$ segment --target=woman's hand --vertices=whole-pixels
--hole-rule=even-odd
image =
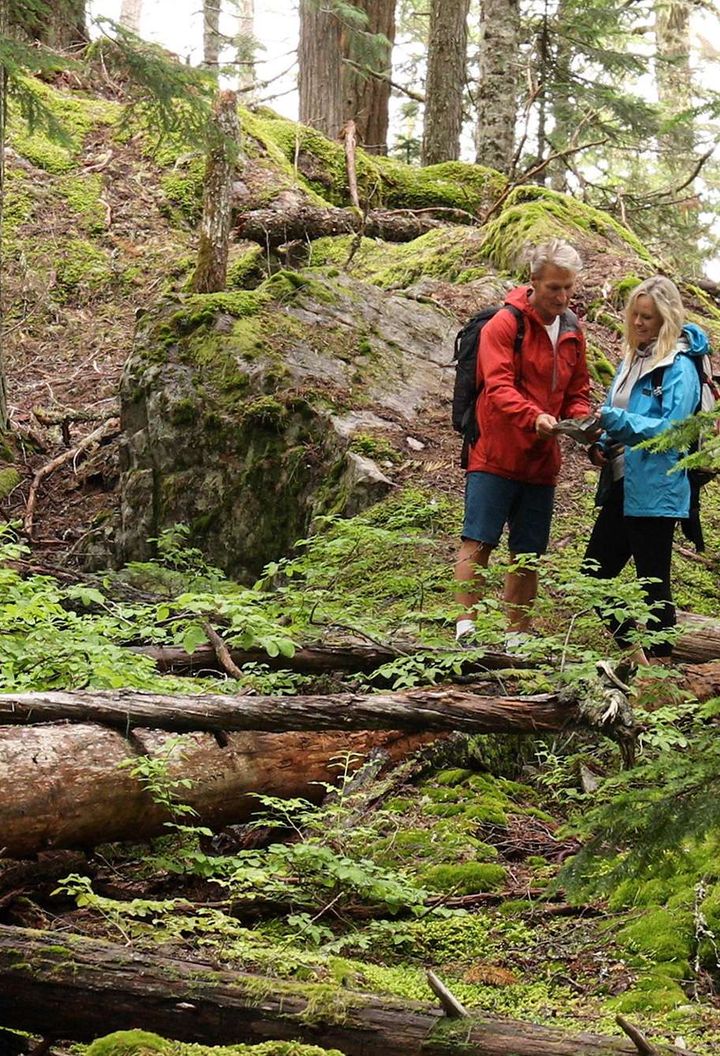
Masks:
[[[588,456],[592,464],[600,469],[607,464],[608,460],[601,447],[598,443],[593,443],[588,449]]]

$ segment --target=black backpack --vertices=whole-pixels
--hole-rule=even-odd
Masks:
[[[477,399],[482,387],[477,384],[477,358],[480,334],[486,323],[502,309],[508,310],[516,318],[517,330],[514,345],[516,361],[520,354],[524,336],[524,317],[521,309],[509,304],[489,306],[470,318],[457,334],[455,339],[453,360],[456,369],[452,402],[452,424],[454,429],[463,436],[464,440],[461,459],[461,467],[466,468],[469,449],[479,439],[479,432],[475,410]]]
[[[700,517],[700,491],[703,486],[716,477],[716,471],[702,468],[691,468],[687,472],[690,489],[690,508],[688,517],[680,521],[683,533],[688,540],[694,544],[698,553],[706,550]],[[712,362],[709,356],[689,356],[697,370],[701,389],[700,400],[694,413],[713,408],[720,398],[720,392],[712,374]],[[663,377],[666,367],[657,367],[652,371],[651,382],[654,394],[661,398]],[[699,449],[697,442],[690,450],[690,453]]]

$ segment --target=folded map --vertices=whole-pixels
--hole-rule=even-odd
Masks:
[[[567,419],[559,421],[554,428],[553,433],[568,436],[574,440],[581,444],[588,445],[592,444],[597,438],[599,430],[599,418],[593,414],[586,417],[578,419]]]

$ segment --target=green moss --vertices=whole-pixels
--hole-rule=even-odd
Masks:
[[[296,1041],[268,1041],[256,1045],[240,1044],[225,1046],[212,1046],[168,1040],[142,1030],[117,1031],[95,1041],[85,1049],[85,1056],[148,1056],[159,1053],[169,1056],[231,1056],[341,1056],[338,1050],[326,1049]]]
[[[348,270],[352,275],[385,289],[402,289],[426,276],[452,282],[458,282],[460,276],[468,271],[468,267],[477,263],[482,235],[475,229],[456,227],[433,230],[407,243],[381,243],[373,239],[362,239],[353,256]],[[339,236],[331,238],[320,239],[313,243],[312,262],[314,266],[346,265],[354,236]],[[503,285],[498,282],[498,297]]]
[[[109,258],[104,251],[92,243],[82,239],[69,239],[59,249],[55,260],[57,284],[66,296],[74,294],[81,288],[92,291],[97,290],[109,283],[113,277],[113,273]]]
[[[8,168],[5,172],[3,206],[3,234],[5,238],[21,225],[29,220],[33,212],[35,201],[27,174]]]
[[[527,243],[535,243],[557,236],[573,242],[573,236],[580,236],[584,239],[594,235],[616,247],[624,253],[631,252],[647,263],[653,264],[652,257],[634,234],[607,214],[564,194],[533,185],[516,187],[508,197],[499,215],[485,227],[481,253],[490,260],[496,268],[520,275],[522,251]]]
[[[490,204],[506,186],[506,179],[495,170],[462,162],[448,162],[423,168],[407,165],[393,158],[368,154],[361,148],[356,151],[356,173],[361,203],[376,206],[408,208],[435,208],[456,210],[453,220],[463,223],[464,213],[470,221]],[[284,162],[283,174],[324,201],[337,205],[349,205],[346,160],[343,146],[326,138],[317,130],[295,123],[266,110],[253,115],[241,110],[241,119],[244,131],[258,142],[277,165],[279,153]]]
[[[397,462],[402,456],[386,439],[358,433],[353,438],[350,445],[350,449],[366,457],[378,460]]]
[[[162,175],[160,185],[165,200],[163,212],[171,219],[179,219],[194,226],[199,222],[202,214],[205,163],[202,157],[192,157],[183,165],[178,165]]]
[[[0,468],[0,499],[5,498],[20,482],[22,478],[19,472],[13,466],[8,466]]]
[[[272,396],[263,396],[242,407],[242,420],[244,425],[251,425],[258,428],[280,431],[287,418],[287,410],[285,406]]]
[[[610,297],[611,303],[618,309],[623,309],[626,303],[628,296],[633,289],[643,281],[637,274],[629,274],[616,282],[611,286]]]
[[[72,167],[88,133],[99,126],[114,124],[118,119],[122,109],[116,104],[83,96],[76,92],[70,93],[64,92],[36,79],[26,77],[23,88],[34,96],[38,106],[51,114],[59,133],[52,139],[38,122],[32,132],[14,107],[7,134],[14,149],[38,167],[55,174],[68,172]]]
[[[634,988],[622,995],[609,1001],[609,1006],[621,1013],[636,1012],[644,1013],[659,1012],[674,1008],[687,1002],[687,998],[684,992],[677,982],[668,975],[660,973],[652,973],[638,979]]]
[[[434,781],[441,786],[455,786],[465,782],[468,778],[472,776],[472,771],[464,769],[452,769],[442,771],[434,776]]]
[[[313,278],[306,272],[298,272],[285,269],[277,272],[264,281],[261,288],[264,295],[282,303],[286,303],[294,299],[298,293],[307,293],[312,299],[321,303],[334,303],[337,298],[328,285]]]
[[[65,198],[86,232],[92,234],[100,233],[106,229],[106,210],[100,199],[102,192],[102,180],[99,174],[90,173],[82,177],[66,176],[61,179],[58,185],[61,193]]]
[[[615,369],[613,365],[607,358],[604,352],[597,346],[588,341],[587,352],[587,358],[588,368],[592,378],[604,387],[609,385],[615,373]]]
[[[118,1031],[94,1041],[86,1050],[86,1056],[142,1056],[153,1053],[171,1053],[173,1044],[155,1034],[140,1030]]]
[[[226,284],[228,289],[237,290],[252,289],[266,278],[266,263],[265,254],[262,247],[258,245],[248,249],[231,259],[228,267]]]
[[[680,911],[672,912],[665,908],[658,907],[645,913],[620,931],[617,938],[631,950],[661,962],[686,961],[690,958],[693,932],[692,913]]]
[[[457,864],[441,864],[430,868],[423,873],[423,880],[432,889],[443,892],[451,891],[457,894],[468,894],[486,891],[493,891],[502,887],[506,878],[506,869],[498,864],[479,862],[462,862]]]

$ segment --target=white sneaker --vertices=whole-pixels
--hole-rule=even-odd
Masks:
[[[474,636],[476,631],[476,623],[471,619],[465,618],[457,621],[455,639],[459,641],[464,638]]]

